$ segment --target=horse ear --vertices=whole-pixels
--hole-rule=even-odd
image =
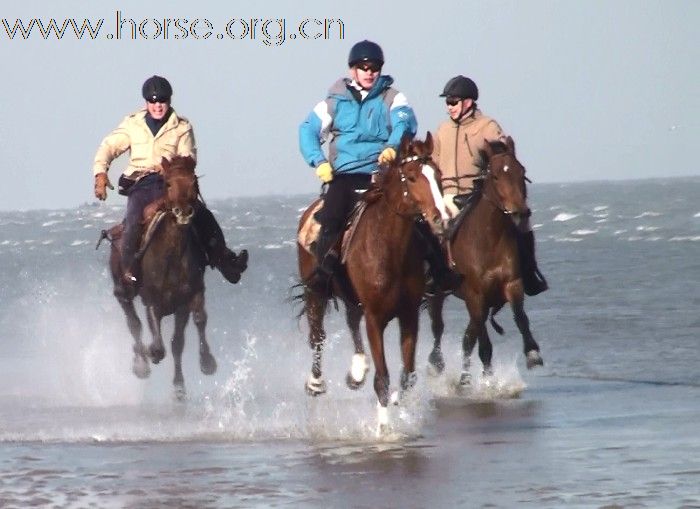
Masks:
[[[402,136],[399,148],[399,154],[404,155],[408,153],[411,142],[412,136],[408,133],[406,133]]]
[[[428,155],[432,155],[434,147],[433,139],[432,135],[430,131],[427,131],[426,137],[425,140],[425,147]]]
[[[196,162],[194,158],[190,155],[187,155],[185,159],[185,167],[190,171],[194,172],[194,170],[196,166]]]
[[[483,148],[481,149],[484,153],[486,155],[486,159],[490,160],[493,155],[493,150],[488,140],[484,138]]]
[[[510,153],[514,156],[515,156],[515,146],[513,138],[509,135],[506,139],[506,144]]]
[[[161,172],[164,173],[168,170],[170,165],[170,161],[165,157],[162,157],[160,162]]]

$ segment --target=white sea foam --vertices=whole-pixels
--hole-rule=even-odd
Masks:
[[[700,218],[700,212],[698,212],[692,217],[696,218]]]
[[[575,218],[579,216],[579,214],[576,214],[563,212],[558,214],[554,217],[553,221],[558,222],[563,222],[568,221]]]
[[[70,246],[78,246],[88,244],[91,242],[87,240],[75,240],[71,242]]]
[[[41,226],[44,227],[51,226],[57,224],[63,223],[63,221],[61,220],[52,220],[44,222]]]
[[[700,236],[674,236],[669,239],[669,241],[679,242],[688,241],[695,242],[700,241]]]
[[[592,209],[596,212],[600,212],[608,209],[609,208],[607,205],[604,205],[600,206],[596,206]]]
[[[583,236],[592,235],[598,233],[598,229],[579,229],[571,232],[572,235]]]
[[[637,219],[647,217],[657,217],[662,215],[661,213],[652,211],[646,211],[634,217]]]
[[[636,227],[636,231],[651,232],[656,231],[660,229],[659,227],[653,226],[652,226],[641,225]]]

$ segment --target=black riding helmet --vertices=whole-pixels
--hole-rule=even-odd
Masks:
[[[348,59],[348,64],[350,68],[361,62],[375,62],[380,65],[384,65],[384,56],[381,47],[376,43],[366,40],[364,40],[357,43],[351,48]]]
[[[460,75],[449,80],[445,86],[443,92],[439,97],[457,97],[461,99],[471,99],[477,102],[478,98],[478,88],[474,81],[467,77]]]
[[[165,100],[164,102],[169,102],[173,93],[172,88],[168,80],[160,76],[154,75],[145,81],[142,87],[142,95],[145,100],[154,100],[158,99]]]

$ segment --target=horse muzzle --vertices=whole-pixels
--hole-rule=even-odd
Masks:
[[[173,207],[172,212],[175,218],[177,223],[181,225],[188,225],[190,222],[194,214],[194,210],[192,206],[188,206],[185,210],[179,207]]]
[[[518,209],[514,210],[506,209],[504,210],[505,214],[509,216],[515,225],[518,226],[525,221],[530,217],[531,217],[532,213],[530,208],[526,208],[522,209]]]

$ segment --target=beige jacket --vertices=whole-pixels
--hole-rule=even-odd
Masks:
[[[434,142],[433,158],[442,173],[442,185],[444,194],[461,194],[471,190],[473,178],[466,176],[478,173],[482,161],[478,150],[483,149],[486,141],[504,140],[504,135],[501,128],[496,121],[484,115],[477,109],[470,115],[464,117],[457,123],[450,119],[444,122],[438,127]]]
[[[130,161],[123,174],[128,177],[137,179],[144,174],[156,171],[163,157],[170,159],[175,155],[193,157],[196,161],[196,146],[192,127],[188,120],[183,117],[179,117],[174,111],[155,136],[151,132],[145,120],[147,110],[143,109],[126,117],[117,128],[104,138],[96,153],[93,166],[93,174],[107,173],[111,162],[128,150],[130,151]]]

